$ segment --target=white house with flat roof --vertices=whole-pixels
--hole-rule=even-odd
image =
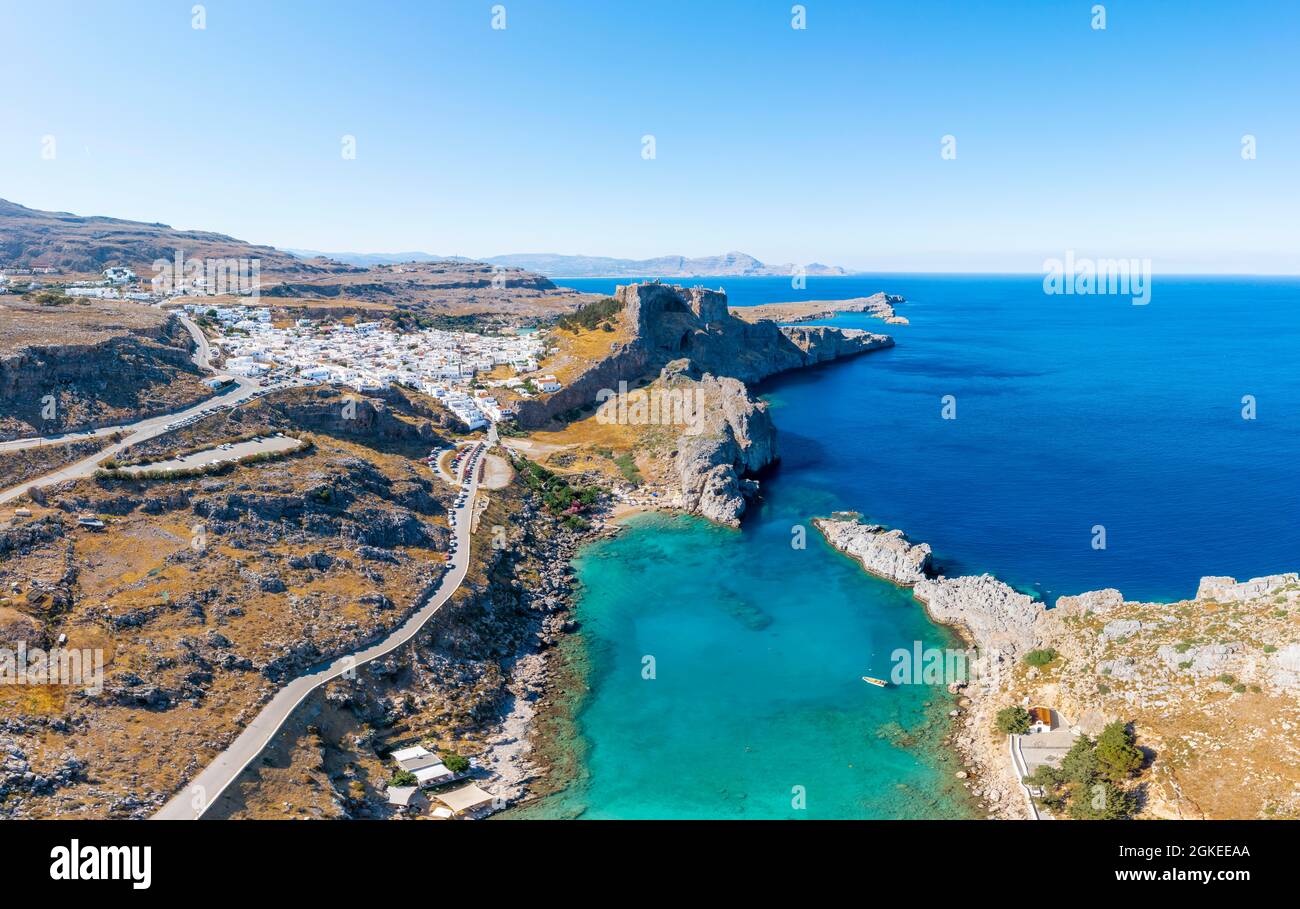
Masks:
[[[419,745],[393,751],[391,756],[401,769],[414,774],[419,787],[431,786],[454,779],[455,775],[442,762],[439,756]]]

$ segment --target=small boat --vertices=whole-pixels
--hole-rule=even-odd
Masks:
[[[883,688],[888,687],[888,683],[883,680],[868,676],[863,676],[862,680],[870,684]]]

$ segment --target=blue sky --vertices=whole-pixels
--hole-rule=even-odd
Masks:
[[[1064,254],[1150,258],[1156,271],[1300,272],[1300,2],[1110,2],[1104,32],[1090,28],[1092,1],[1036,0],[1021,2],[806,0],[807,29],[791,29],[791,2],[504,0],[507,28],[492,29],[492,2],[319,2],[210,0],[204,30],[191,28],[191,2],[3,2],[0,71],[0,197],[37,207],[211,229],[276,246],[342,251],[408,251],[485,256],[510,252],[556,252],[638,257],[744,250],[770,262],[829,262],[867,270],[1039,271],[1044,258]],[[1258,157],[1242,160],[1244,134],[1256,136]],[[956,137],[956,160],[940,157],[943,136]],[[357,137],[354,161],[340,154],[344,135]],[[656,158],[642,159],[642,136],[655,136]],[[45,136],[56,139],[54,160],[41,157]]]

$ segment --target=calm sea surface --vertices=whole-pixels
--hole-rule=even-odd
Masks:
[[[1201,574],[1248,576],[1300,569],[1300,284],[1291,278],[1156,278],[1148,306],[1115,297],[1045,296],[1038,277],[882,275],[816,279],[797,292],[786,278],[703,279],[727,290],[732,305],[900,292],[908,327],[842,315],[829,323],[893,334],[897,348],[769,380],[757,389],[771,404],[779,432],[780,468],[764,481],[764,501],[737,533],[696,520],[643,516],[622,537],[587,548],[578,566],[584,589],[578,605],[589,693],[576,719],[584,772],[567,790],[524,812],[531,815],[599,817],[960,817],[969,813],[940,740],[950,704],[944,691],[916,685],[877,690],[859,681],[862,674],[887,676],[895,647],[951,645],[949,633],[930,624],[908,595],[868,576],[823,544],[808,519],[849,508],[931,544],[947,574],[989,572],[1045,599],[1110,585],[1132,599],[1170,600],[1192,595]],[[558,283],[604,293],[625,280],[575,279]],[[807,549],[791,548],[795,525],[809,527]],[[956,420],[941,419],[944,396],[956,398]],[[1246,395],[1253,396],[1256,420],[1241,417]],[[1093,548],[1100,526],[1106,548]]]

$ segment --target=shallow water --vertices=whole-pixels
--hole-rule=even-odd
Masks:
[[[1293,363],[1300,336],[1300,281],[1266,279],[1157,279],[1149,306],[1109,297],[1047,297],[1035,277],[890,276],[811,280],[804,293],[792,292],[787,279],[725,279],[732,304],[861,296],[881,289],[906,295],[909,326],[890,326],[863,316],[841,316],[833,324],[894,333],[898,348],[774,379],[757,389],[772,403],[782,463],[764,482],[764,500],[738,533],[680,517],[639,516],[623,536],[588,548],[576,566],[585,588],[578,605],[591,689],[575,724],[586,753],[582,778],[524,815],[602,817],[956,817],[970,814],[941,741],[949,702],[942,690],[922,685],[874,689],[860,675],[887,676],[895,647],[956,645],[949,632],[931,625],[909,595],[871,577],[825,545],[807,520],[840,509],[854,509],[930,543],[949,573],[989,572],[1046,598],[1111,585],[1135,600],[1189,597],[1202,574],[1256,575],[1300,567],[1300,372]],[[611,291],[615,281],[564,281],[594,291]],[[1242,420],[1243,395],[1254,395],[1258,419]],[[941,419],[943,396],[956,398],[957,419]],[[795,526],[807,528],[807,549],[791,548]],[[1103,527],[1106,548],[1093,547]],[[651,657],[655,678],[642,677]]]

